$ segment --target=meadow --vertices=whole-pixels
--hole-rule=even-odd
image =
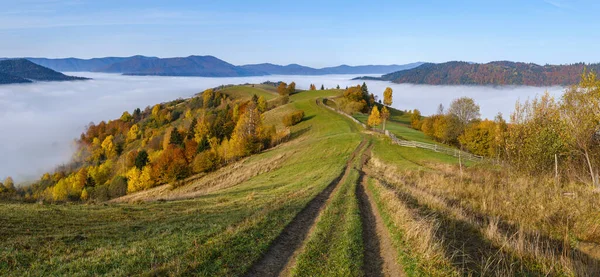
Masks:
[[[36,204],[0,203],[0,276],[87,276],[92,275],[125,276],[139,275],[202,276],[382,276],[387,275],[418,276],[594,276],[600,274],[598,202],[593,190],[573,184],[554,185],[551,179],[533,179],[505,172],[498,165],[484,163],[470,164],[460,172],[457,158],[431,151],[394,145],[387,137],[364,129],[350,120],[322,106],[321,98],[340,96],[341,90],[301,91],[289,97],[290,103],[264,113],[264,121],[276,124],[281,115],[296,110],[304,110],[304,120],[291,128],[291,139],[287,142],[204,175],[194,177],[175,187],[168,185],[129,195],[111,202],[83,204]],[[408,127],[406,118],[395,110],[386,127],[397,136],[416,141],[431,142],[425,135]],[[273,92],[265,87],[230,87],[227,93],[241,97],[250,97],[255,93],[274,99]],[[367,116],[357,115],[363,122]]]

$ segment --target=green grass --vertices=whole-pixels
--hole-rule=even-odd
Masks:
[[[278,147],[250,157],[236,170],[243,171],[245,163],[257,163],[282,154],[289,155],[281,166],[234,186],[212,192],[192,200],[130,204],[109,204],[83,205],[0,204],[0,276],[81,276],[98,275],[121,276],[141,275],[208,276],[240,276],[267,251],[270,244],[301,209],[343,171],[349,156],[365,136],[353,121],[316,104],[316,98],[339,96],[342,90],[300,92],[290,97],[290,103],[265,114],[265,122],[277,122],[280,113],[295,110],[304,110],[305,119],[291,128],[293,140]],[[362,229],[355,190],[359,172],[353,169],[334,195],[318,222],[314,233],[309,235],[306,250],[299,257],[295,274],[310,276],[361,276],[363,244],[361,235]],[[428,162],[457,163],[456,158],[425,150],[399,147],[382,138],[375,138],[372,153],[380,159],[400,167],[423,169]],[[237,86],[222,90],[233,97],[248,99],[255,94],[271,100],[278,95],[259,87]],[[400,123],[396,126],[387,125],[396,130],[406,127]]]
[[[254,88],[250,85],[237,86],[227,87],[219,91],[228,95],[232,98],[237,99],[247,100],[251,99],[253,95],[257,95],[258,97],[263,96],[266,100],[270,100],[279,96],[275,93],[256,86]]]
[[[363,276],[362,268],[364,248],[362,237],[362,226],[356,193],[356,189],[360,173],[356,170],[360,162],[361,152],[355,158],[349,173],[336,190],[334,195],[319,218],[314,231],[309,237],[303,252],[299,256],[292,275],[297,276]]]
[[[291,97],[293,108],[305,110],[307,119],[292,128],[292,132],[298,136],[294,141],[250,158],[248,162],[256,161],[282,153],[293,153],[280,168],[253,178],[236,186],[209,194],[193,200],[139,204],[79,205],[0,204],[0,261],[0,276],[70,275],[75,276],[99,275],[126,276],[143,274],[220,276],[227,275],[240,275],[252,265],[268,247],[270,243],[303,207],[341,173],[349,154],[359,145],[361,135],[354,131],[355,125],[348,120],[340,120],[339,115],[316,105],[314,98],[336,92],[304,92]]]

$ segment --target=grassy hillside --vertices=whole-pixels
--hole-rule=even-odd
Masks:
[[[263,113],[264,122],[277,122],[281,115],[296,110],[304,110],[304,120],[292,127],[289,141],[261,152],[228,164],[215,171],[195,175],[176,186],[164,185],[125,196],[107,203],[91,204],[0,204],[0,276],[70,275],[75,276],[99,275],[118,276],[144,275],[203,276],[499,276],[593,276],[600,273],[598,245],[600,216],[592,190],[571,185],[553,186],[550,180],[533,180],[503,172],[497,164],[474,164],[460,169],[456,158],[431,151],[394,145],[382,135],[367,131],[349,119],[321,106],[321,98],[341,95],[339,90],[301,92],[290,97],[291,102]],[[409,130],[398,113],[388,125],[391,131],[407,138],[427,140],[421,133]],[[226,93],[237,99],[251,97],[259,87],[233,87]],[[562,196],[566,191],[575,193],[576,198]],[[262,91],[264,98],[275,95]]]

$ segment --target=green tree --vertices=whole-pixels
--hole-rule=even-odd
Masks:
[[[140,150],[135,158],[135,167],[139,169],[140,170],[145,166],[146,166],[149,161],[148,154],[146,150]]]
[[[175,126],[171,132],[170,137],[169,144],[179,146],[183,146],[184,138],[184,137],[178,130]]]

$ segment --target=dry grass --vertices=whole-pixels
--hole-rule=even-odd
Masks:
[[[550,180],[534,180],[530,178],[510,176],[494,169],[478,167],[468,169],[461,175],[455,166],[445,165],[435,166],[434,170],[418,171],[399,170],[377,159],[373,159],[371,165],[375,174],[387,183],[410,208],[423,216],[434,215],[435,221],[451,231],[446,230],[438,237],[446,247],[446,256],[455,261],[464,263],[457,267],[463,272],[481,274],[503,275],[526,274],[594,276],[600,273],[600,265],[597,258],[587,254],[593,252],[588,249],[585,253],[578,248],[578,242],[591,238],[597,238],[598,213],[597,202],[591,189],[569,184],[556,187]],[[564,196],[565,192],[573,193],[576,197]],[[588,240],[585,245],[590,248]]]
[[[235,186],[250,179],[255,176],[277,169],[286,161],[286,159],[296,152],[285,152],[265,159],[255,158],[251,159],[247,158],[239,161],[208,174],[201,174],[191,177],[184,181],[186,184],[173,189],[171,184],[162,185],[155,188],[124,196],[110,201],[115,203],[124,202],[130,202],[168,200],[175,200],[190,199]]]

